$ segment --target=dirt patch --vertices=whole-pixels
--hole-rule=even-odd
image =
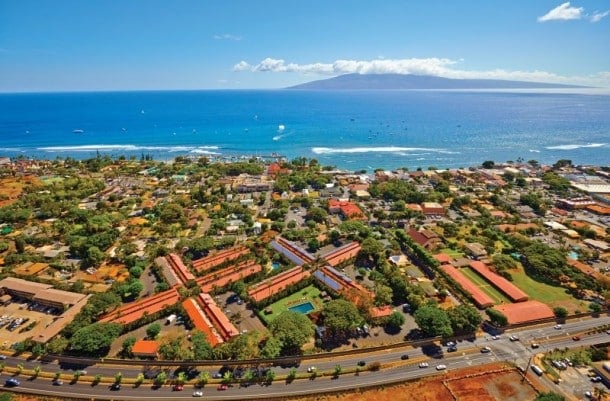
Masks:
[[[420,401],[526,401],[535,399],[537,392],[527,381],[522,382],[519,372],[499,363],[453,371],[449,371],[446,375],[422,379],[417,381],[378,389],[366,390],[345,394],[322,395],[308,398],[299,398],[299,400],[318,401],[365,401],[369,400],[382,401],[397,401],[401,400]]]
[[[4,207],[13,203],[17,200],[23,191],[24,185],[31,184],[35,185],[40,184],[40,180],[36,177],[32,176],[24,176],[22,177],[16,177],[1,179],[0,182],[0,207]]]

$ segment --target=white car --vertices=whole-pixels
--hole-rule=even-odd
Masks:
[[[308,368],[307,371],[308,373],[312,373],[316,371],[318,369],[314,366],[312,366]]]
[[[422,362],[419,364],[419,368],[425,368],[429,367],[429,364],[426,362]]]
[[[562,329],[562,325],[560,324],[558,324],[554,326],[554,329],[558,330]]]
[[[437,365],[436,368],[436,370],[445,370],[447,368],[446,365],[442,364],[441,365]]]
[[[481,353],[487,353],[491,352],[491,348],[487,346],[486,346],[482,348],[481,349]]]
[[[203,397],[203,392],[201,391],[196,391],[194,392],[193,392],[192,396],[195,397]]]

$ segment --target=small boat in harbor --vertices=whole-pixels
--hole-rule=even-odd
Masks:
[[[84,133],[84,130],[80,129],[75,129],[74,128],[73,133]]]

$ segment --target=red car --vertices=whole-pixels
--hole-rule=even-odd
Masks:
[[[182,384],[177,384],[173,386],[173,391],[183,391],[184,387]]]
[[[228,385],[226,384],[220,384],[217,388],[218,391],[224,391],[228,389]]]
[[[573,341],[579,341],[581,339],[580,336],[576,336],[572,337]]]

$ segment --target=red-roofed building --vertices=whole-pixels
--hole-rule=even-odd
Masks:
[[[446,213],[442,205],[438,203],[434,202],[423,202],[421,206],[423,214],[427,216],[442,216]]]
[[[124,324],[128,324],[136,321],[142,317],[145,313],[148,315],[154,314],[160,312],[169,306],[176,304],[181,297],[175,287],[171,289],[148,297],[132,303],[126,304],[115,310],[103,316],[98,320],[101,322],[112,322]]]
[[[376,319],[378,319],[390,316],[394,310],[391,306],[387,305],[383,306],[377,307],[370,307],[369,311],[371,318]]]
[[[553,318],[554,314],[551,308],[545,304],[541,302],[533,300],[511,304],[504,304],[495,306],[494,308],[506,316],[509,324],[513,324],[524,323],[542,319]]]
[[[134,343],[132,348],[132,352],[133,356],[141,358],[157,358],[158,356],[159,343],[154,340],[139,340]]]
[[[204,333],[209,344],[213,347],[224,342],[224,340],[214,327],[212,323],[205,314],[201,306],[194,299],[190,298],[185,300],[182,304],[184,308],[195,328]]]
[[[414,241],[428,250],[433,249],[437,247],[442,244],[442,239],[434,232],[430,230],[425,230],[419,231],[414,228],[410,228],[407,232],[407,235]]]
[[[200,272],[212,269],[225,263],[236,259],[241,256],[249,253],[249,249],[245,247],[240,246],[221,251],[197,260],[193,261],[192,264],[195,269]]]
[[[444,272],[461,286],[471,297],[477,306],[482,309],[485,309],[494,305],[494,303],[492,299],[478,287],[473,283],[466,277],[457,269],[451,265],[443,265],[439,268]]]
[[[452,257],[447,254],[444,253],[440,253],[433,256],[439,263],[444,264],[451,264],[452,260],[453,260]]]
[[[470,267],[486,280],[492,284],[497,289],[508,297],[513,302],[523,302],[528,300],[528,295],[503,277],[490,270],[489,267],[482,262],[478,261],[470,261]]]
[[[359,220],[365,220],[366,217],[360,208],[355,204],[351,202],[347,201],[342,201],[335,199],[331,199],[328,201],[329,213],[337,213],[341,214],[344,218],[348,219]]]
[[[184,264],[181,258],[177,254],[171,253],[166,257],[167,262],[174,272],[176,276],[180,279],[182,285],[186,284],[188,281],[196,279],[193,275]]]
[[[335,267],[344,261],[352,259],[357,256],[361,248],[360,244],[357,242],[352,242],[336,249],[323,256],[329,265]]]
[[[267,298],[285,289],[289,286],[299,282],[304,279],[310,276],[309,271],[305,271],[301,266],[298,266],[264,280],[250,288],[248,294],[253,300],[257,302]]]

